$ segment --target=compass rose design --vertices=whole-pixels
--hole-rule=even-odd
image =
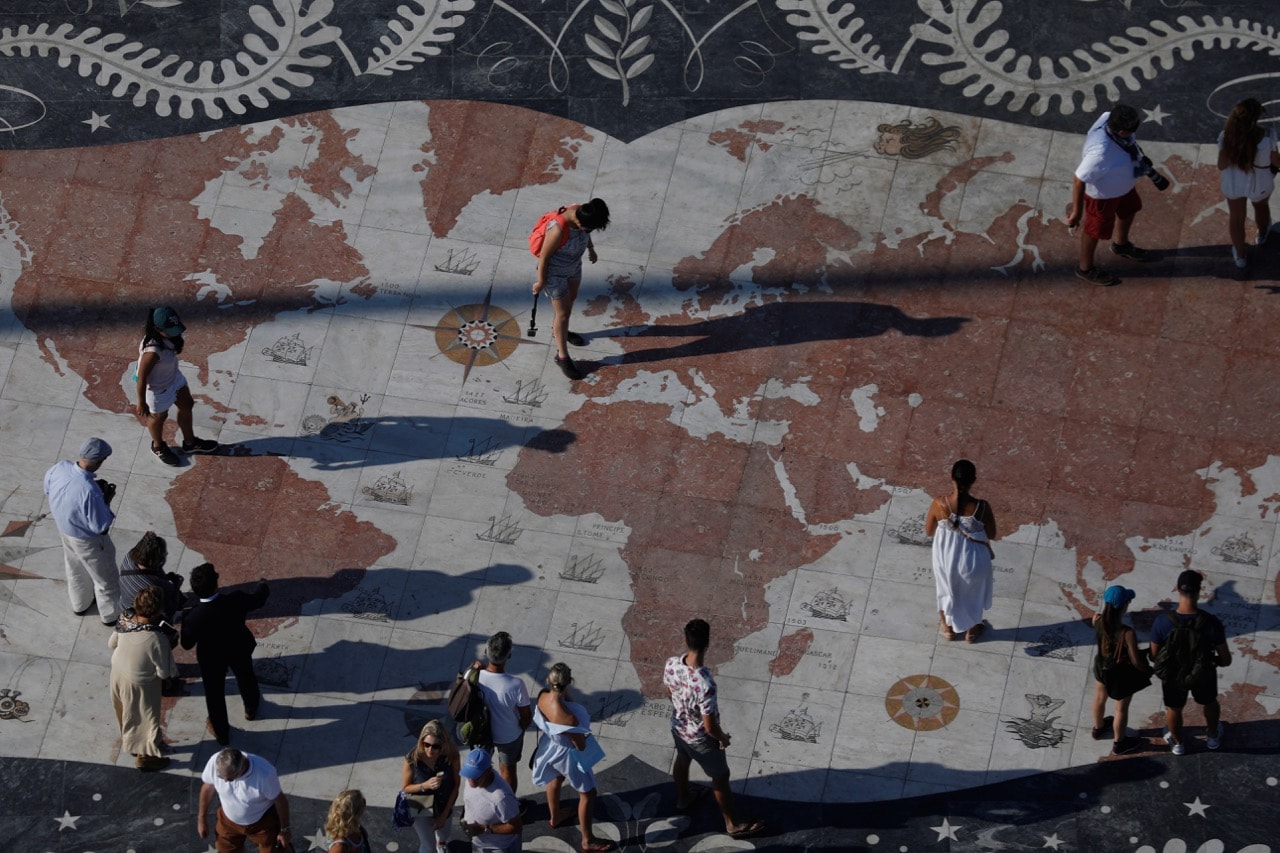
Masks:
[[[510,356],[522,342],[535,343],[524,339],[515,317],[505,310],[491,304],[492,290],[491,284],[482,303],[456,307],[445,314],[437,325],[412,325],[434,332],[438,349],[448,358],[464,366],[463,380],[465,384],[472,367],[496,364]]]

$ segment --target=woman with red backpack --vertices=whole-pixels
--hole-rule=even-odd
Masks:
[[[541,218],[530,237],[530,248],[538,258],[537,277],[531,291],[536,295],[545,292],[552,302],[554,314],[552,329],[556,348],[555,362],[568,379],[581,379],[582,375],[568,354],[567,345],[583,346],[585,342],[581,336],[569,331],[569,317],[581,283],[583,253],[595,264],[598,259],[591,238],[591,232],[607,228],[610,219],[609,208],[603,200],[596,198],[584,204],[566,206]]]

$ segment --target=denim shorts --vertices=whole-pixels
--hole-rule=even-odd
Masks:
[[[569,293],[569,284],[570,276],[560,276],[548,274],[542,292],[553,300],[558,300],[566,298]]]

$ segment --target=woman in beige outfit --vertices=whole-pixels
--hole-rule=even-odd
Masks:
[[[137,593],[132,610],[123,612],[108,643],[112,650],[110,686],[113,706],[121,732],[122,749],[134,755],[136,767],[144,771],[160,770],[169,764],[169,759],[163,756],[163,737],[160,720],[162,681],[174,667],[169,638],[159,629],[163,609],[163,593],[157,586],[149,586]]]

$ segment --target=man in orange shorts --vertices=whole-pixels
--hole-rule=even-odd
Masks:
[[[1094,285],[1109,286],[1119,283],[1119,279],[1096,266],[1094,258],[1099,239],[1111,238],[1112,253],[1137,262],[1155,260],[1150,254],[1129,241],[1129,232],[1136,215],[1142,208],[1142,201],[1135,188],[1138,177],[1150,173],[1134,138],[1140,122],[1136,109],[1124,104],[1116,104],[1111,111],[1101,115],[1088,132],[1083,148],[1082,159],[1075,173],[1071,205],[1067,217],[1068,228],[1075,229],[1083,217],[1077,277]]]

